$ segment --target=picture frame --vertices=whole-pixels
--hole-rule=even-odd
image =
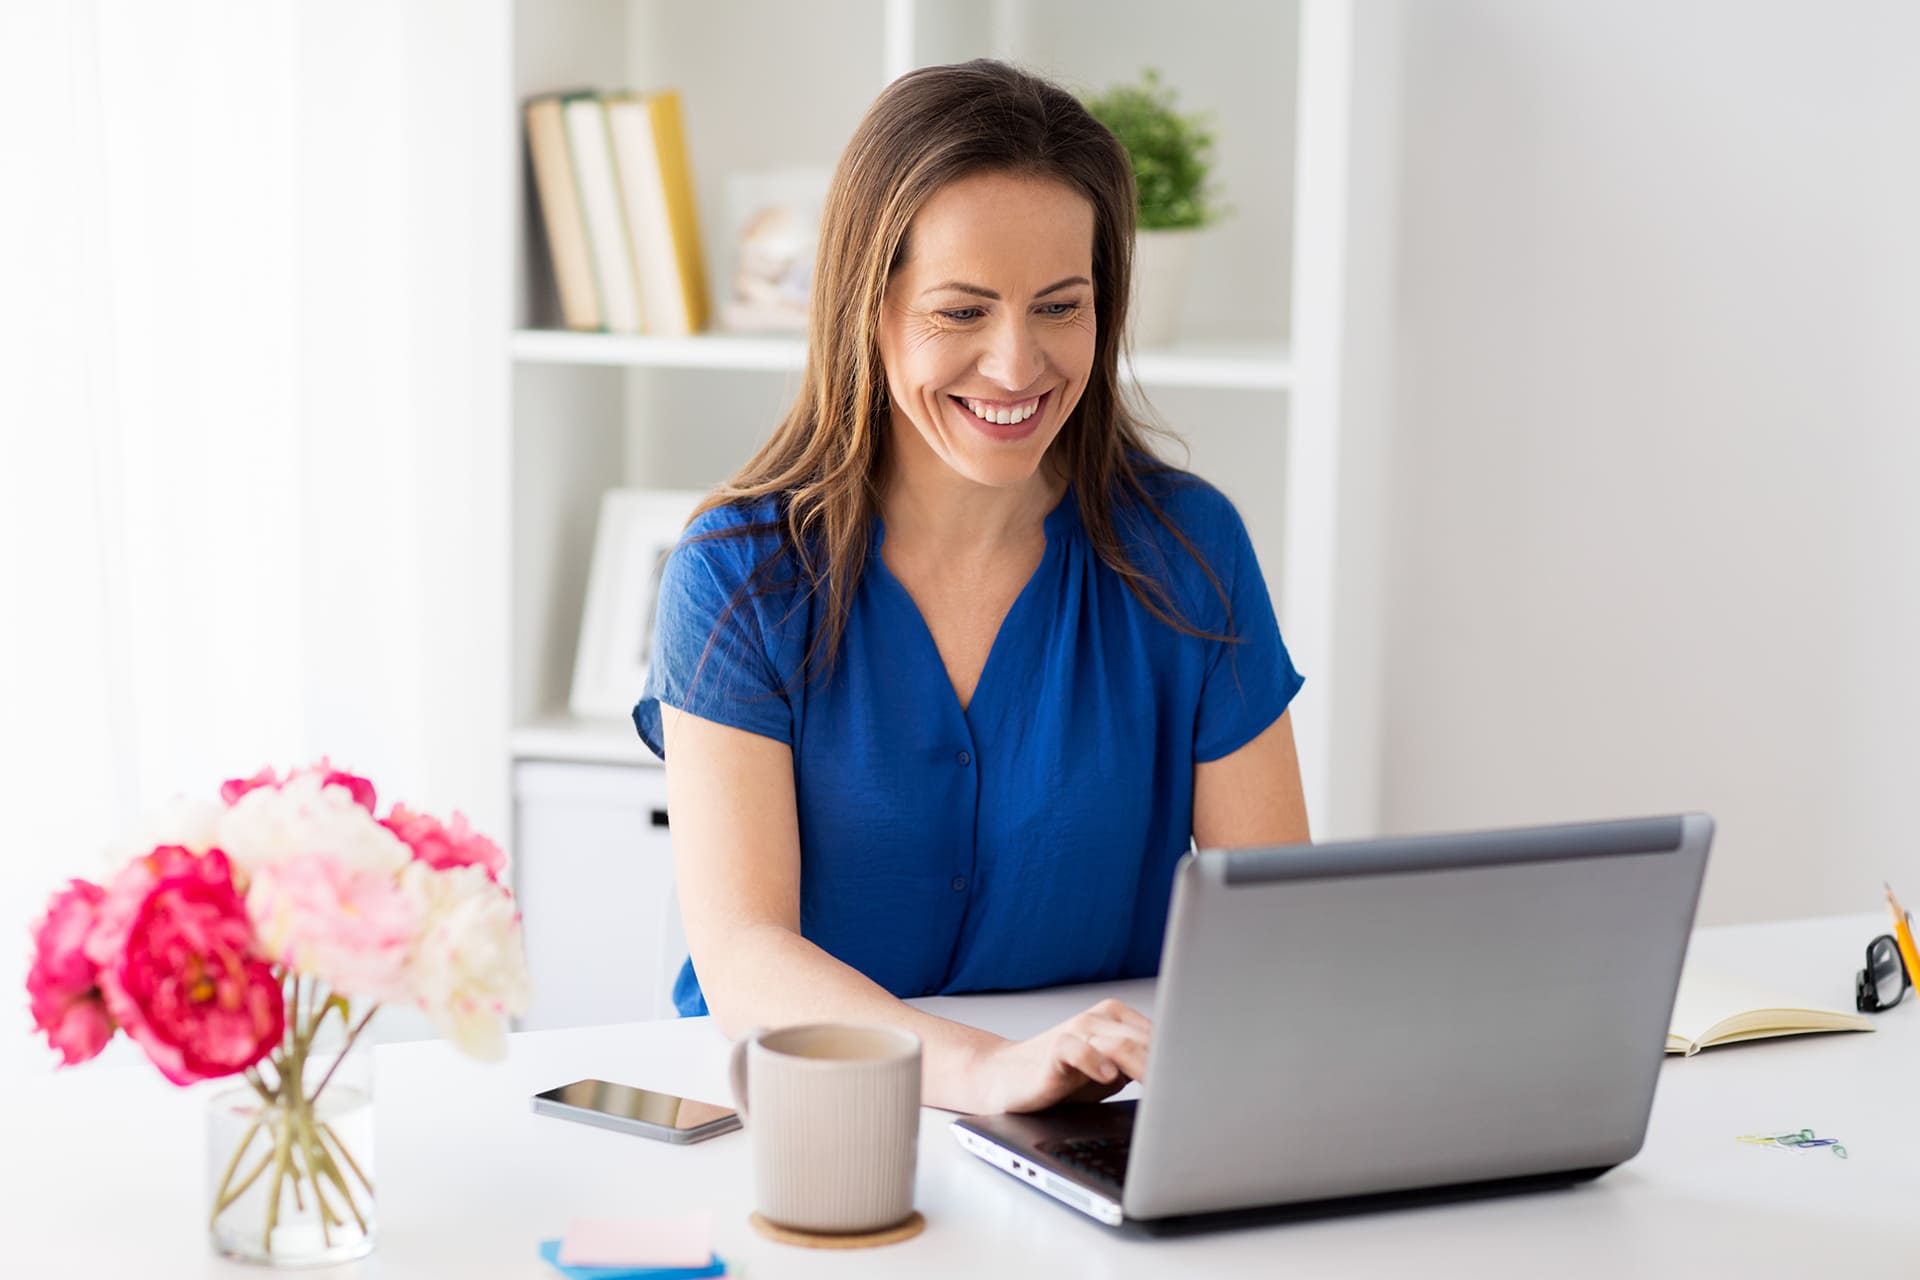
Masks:
[[[827,168],[796,167],[783,169],[736,172],[726,176],[725,195],[728,257],[721,280],[719,324],[727,332],[805,332],[820,220],[832,174]]]
[[[569,711],[578,718],[627,718],[642,693],[650,666],[661,575],[667,558],[704,495],[701,491],[620,489],[607,491],[602,497],[570,690]]]

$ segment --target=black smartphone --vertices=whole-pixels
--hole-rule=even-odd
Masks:
[[[584,1079],[535,1094],[531,1105],[536,1112],[676,1144],[696,1143],[741,1127],[740,1117],[733,1110],[688,1098],[595,1079]]]

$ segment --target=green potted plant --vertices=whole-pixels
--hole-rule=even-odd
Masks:
[[[1193,238],[1198,231],[1216,222],[1225,212],[1212,182],[1214,134],[1209,116],[1178,111],[1174,91],[1162,81],[1157,70],[1148,68],[1135,83],[1114,86],[1084,100],[1088,110],[1114,134],[1130,156],[1137,188],[1138,220],[1131,319],[1135,346],[1163,345],[1173,339],[1188,272]]]

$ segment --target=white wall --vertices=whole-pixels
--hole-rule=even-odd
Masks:
[[[1705,922],[1872,909],[1883,876],[1920,895],[1920,834],[1911,815],[1920,695],[1920,95],[1920,7],[1901,3],[1451,0],[1406,4],[1389,626],[1385,655],[1383,824],[1392,831],[1703,807],[1722,822],[1701,916]]]
[[[216,789],[222,779],[327,754],[422,810],[464,809],[484,831],[506,837],[504,536],[504,363],[474,359],[481,335],[503,343],[508,286],[497,264],[514,183],[505,1],[415,0],[400,10],[379,0],[312,6],[281,0],[41,2],[0,7],[0,145],[13,162],[0,214],[0,600],[0,793],[13,820],[0,874],[0,1071],[48,1058],[24,1037],[25,928],[65,877],[104,875],[103,846],[167,796]]]

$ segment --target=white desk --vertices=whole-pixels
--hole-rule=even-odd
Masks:
[[[1663,1275],[1920,1276],[1920,1004],[1879,1017],[1880,1031],[1729,1046],[1665,1064],[1643,1153],[1598,1181],[1574,1190],[1160,1241],[1121,1238],[963,1154],[947,1133],[947,1113],[925,1113],[917,1197],[929,1230],[908,1244],[858,1253],[818,1253],[770,1244],[750,1232],[749,1140],[740,1133],[682,1150],[531,1114],[526,1099],[535,1090],[589,1074],[722,1099],[726,1043],[706,1019],[519,1034],[505,1066],[471,1065],[438,1041],[386,1046],[377,1051],[379,1248],[366,1263],[306,1275],[536,1280],[549,1274],[533,1255],[536,1240],[560,1234],[569,1217],[714,1210],[720,1251],[737,1273],[761,1280],[790,1276],[983,1277],[1550,1275],[1558,1279]],[[0,1273],[10,1277],[258,1277],[261,1272],[212,1258],[204,1241],[201,1090],[174,1091],[149,1069],[84,1068],[11,1084],[0,1101]],[[1701,931],[1695,952],[1762,978],[1818,974],[1844,1008],[1866,940],[1886,926],[1882,915]],[[928,1001],[926,1007],[1012,1035],[1040,1029],[1108,992],[1149,1006],[1149,983]],[[1735,1134],[1808,1127],[1843,1140],[1851,1158],[1735,1143]]]

